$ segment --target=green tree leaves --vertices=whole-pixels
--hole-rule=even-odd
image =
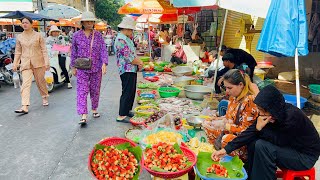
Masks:
[[[123,6],[125,3],[125,1],[123,0],[96,0],[95,3],[95,11],[97,18],[99,18],[107,21],[108,25],[111,25],[113,29],[116,29],[117,25],[121,22],[123,15],[121,15],[117,13],[119,8]]]

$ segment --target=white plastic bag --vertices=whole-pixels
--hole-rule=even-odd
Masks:
[[[45,74],[45,79],[48,84],[52,84],[54,79],[53,76],[53,75],[50,71],[46,71]]]
[[[16,72],[13,73],[13,78],[14,88],[19,88],[20,86],[20,78],[18,73]]]

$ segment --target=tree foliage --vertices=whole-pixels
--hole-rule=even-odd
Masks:
[[[96,0],[95,3],[95,13],[97,17],[101,19],[106,20],[108,24],[112,26],[112,27],[114,30],[121,21],[123,16],[117,13],[119,8],[123,6],[125,3],[125,1],[123,0]]]

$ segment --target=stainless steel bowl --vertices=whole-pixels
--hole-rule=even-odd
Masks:
[[[205,119],[198,116],[190,116],[192,117],[188,117],[187,120],[187,121],[190,126],[197,127],[202,127],[202,124]]]
[[[173,67],[172,72],[175,74],[173,75],[180,76],[185,76],[183,75],[187,76],[192,75],[193,69],[193,68],[186,66],[178,66],[174,68]]]
[[[191,99],[198,100],[202,100],[204,99],[204,95],[209,94],[212,92],[212,89],[206,86],[198,85],[188,85],[184,87],[186,97],[190,98]]]
[[[172,85],[180,87],[184,87],[191,84],[191,81],[195,79],[191,77],[181,76],[183,77],[178,77],[174,79],[174,84]]]

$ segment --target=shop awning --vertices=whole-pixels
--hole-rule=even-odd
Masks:
[[[184,0],[171,0],[171,3],[173,3],[174,7],[195,7],[214,6],[218,6],[221,8],[239,12],[242,13],[256,16],[264,18],[266,17],[271,1],[272,0],[219,0],[188,0],[190,1]]]
[[[8,12],[20,10],[21,11],[33,11],[33,4],[32,0],[0,0],[0,12]]]

